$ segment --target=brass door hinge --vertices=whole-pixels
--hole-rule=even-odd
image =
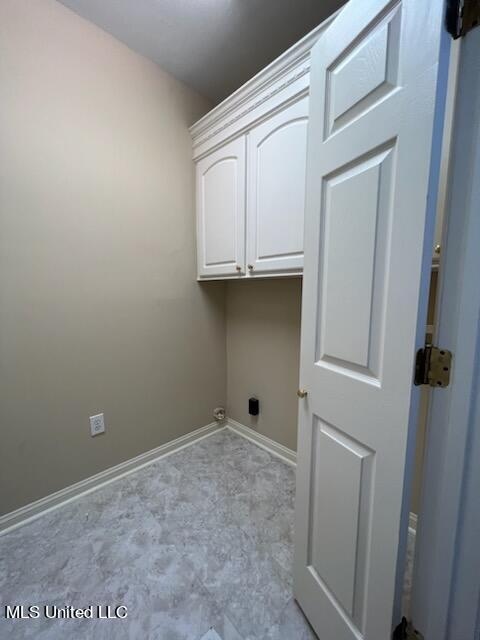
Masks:
[[[413,627],[412,623],[407,621],[407,620],[404,616],[401,622],[395,629],[392,636],[392,640],[424,640],[424,636],[418,631]]]
[[[454,39],[464,36],[472,29],[480,25],[480,0],[447,0],[446,5],[446,13],[445,20],[447,31],[451,34]]]
[[[416,357],[415,374],[414,385],[428,385],[432,387],[447,387],[450,381],[450,377],[452,354],[450,351],[430,345],[426,345],[423,349],[418,350]]]

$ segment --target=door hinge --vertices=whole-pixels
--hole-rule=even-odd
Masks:
[[[422,385],[428,385],[432,387],[447,387],[450,381],[450,377],[452,354],[450,351],[430,345],[426,345],[423,349],[418,350],[416,356],[414,384],[417,386]]]
[[[424,640],[424,636],[418,631],[413,627],[412,623],[407,621],[407,620],[404,616],[401,622],[397,626],[394,631],[392,636],[392,640]]]
[[[480,24],[480,0],[447,0],[446,17],[446,27],[448,32],[456,39],[465,35],[469,31]]]

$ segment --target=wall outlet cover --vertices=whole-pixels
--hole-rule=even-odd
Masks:
[[[104,414],[102,413],[90,417],[90,426],[91,436],[95,436],[105,432]]]

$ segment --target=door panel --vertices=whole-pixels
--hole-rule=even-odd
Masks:
[[[380,25],[359,36],[357,40],[351,43],[350,47],[344,50],[327,71],[326,78],[327,86],[325,112],[325,138],[345,126],[397,88],[399,56],[401,16],[400,3],[390,3],[390,7],[396,4],[388,15],[387,20],[382,20]]]
[[[427,209],[442,19],[442,0],[422,4],[412,0],[350,0],[312,50],[307,170],[301,357],[301,386],[308,390],[307,398],[300,400],[294,574],[295,595],[321,640],[386,640],[391,634],[409,424],[414,413],[417,391],[412,390],[415,351],[420,338],[417,329],[426,313],[423,282],[429,275],[423,260],[424,247],[431,252],[433,205]]]
[[[293,104],[252,130],[248,137],[247,257],[251,272],[301,271],[303,264],[306,147],[308,116],[308,96]]]
[[[360,444],[341,431],[314,416],[312,458],[312,511],[310,521],[308,560],[317,581],[322,585],[357,624],[361,627],[366,591],[366,557],[371,513],[370,509],[374,452]],[[330,490],[333,484],[336,489],[335,494]],[[329,514],[329,518],[324,518],[325,513]]]
[[[384,293],[391,213],[392,164],[395,152],[394,145],[390,143],[380,149],[375,150],[324,178],[324,199],[321,216],[322,222],[320,260],[320,285],[319,300],[323,305],[317,329],[317,358],[319,366],[340,370],[344,373],[362,373],[374,383],[379,380],[381,364],[380,360],[384,333]]]
[[[197,163],[196,172],[197,194],[197,237],[198,273],[200,277],[210,277],[232,275],[237,275],[245,272],[245,138],[241,137],[227,144]]]

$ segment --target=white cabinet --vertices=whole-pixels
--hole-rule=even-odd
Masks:
[[[247,140],[247,230],[246,237],[248,270],[251,275],[260,273],[271,274],[280,272],[293,273],[301,273],[303,266],[306,149],[308,116],[308,96],[285,108],[250,131]]]
[[[210,278],[230,276],[245,273],[245,137],[241,136],[205,157],[196,164],[197,244],[197,263],[199,278]]]
[[[281,275],[301,275],[303,267],[306,143],[308,119],[308,95],[277,111],[245,133],[202,157],[196,164],[197,251],[198,279],[270,277]]]
[[[196,165],[198,279],[236,279],[301,275],[303,270],[304,215],[306,148],[310,78],[310,50],[332,20],[332,16],[193,125],[190,129],[193,143],[193,159]]]

